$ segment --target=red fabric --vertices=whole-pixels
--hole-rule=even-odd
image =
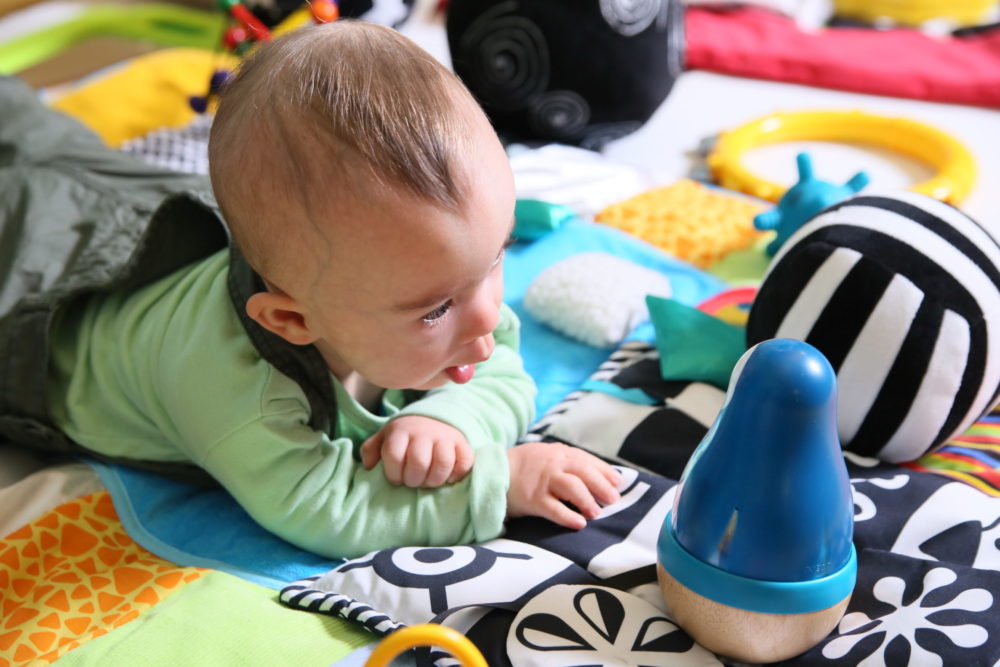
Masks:
[[[740,76],[803,84],[850,91],[1000,108],[1000,28],[959,37],[936,38],[914,29],[877,30],[866,28],[828,28],[816,33],[803,32],[787,17],[757,7],[722,10],[690,7],[686,11],[686,67]]]

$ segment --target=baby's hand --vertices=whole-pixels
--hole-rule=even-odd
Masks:
[[[386,480],[395,485],[403,484],[413,488],[434,488],[463,479],[471,470],[474,460],[474,453],[462,432],[443,422],[422,416],[411,415],[400,417],[391,421],[362,444],[360,451],[363,466],[370,470],[382,459]]]
[[[586,521],[597,517],[601,510],[600,504],[610,504],[621,498],[616,488],[621,482],[621,476],[612,466],[583,450],[560,443],[533,442],[516,446],[508,450],[510,473],[510,485],[507,495],[507,517],[540,516],[570,529],[581,529],[586,525]],[[578,513],[561,502],[566,500],[577,508]]]

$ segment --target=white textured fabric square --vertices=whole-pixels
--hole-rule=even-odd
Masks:
[[[616,346],[638,325],[649,318],[645,297],[650,294],[665,298],[669,297],[672,291],[669,279],[661,273],[607,253],[599,252],[585,252],[565,259],[542,271],[528,287],[524,299],[525,308],[535,318],[563,334],[590,345],[604,348]]]

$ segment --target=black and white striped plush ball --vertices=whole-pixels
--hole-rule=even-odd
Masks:
[[[792,235],[772,260],[750,312],[747,328],[748,346],[769,338],[786,337],[807,341],[824,353],[838,373],[838,429],[844,449],[893,462],[914,460],[963,431],[996,403],[1000,386],[1000,246],[983,228],[958,210],[935,199],[904,190],[884,194],[861,193],[821,212]]]

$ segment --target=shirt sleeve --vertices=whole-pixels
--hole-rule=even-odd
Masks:
[[[473,378],[466,384],[451,383],[430,391],[420,399],[404,407],[397,416],[418,415],[433,418],[449,424],[463,432],[470,444],[477,452],[477,461],[474,467],[479,466],[479,451],[486,445],[512,446],[525,432],[534,419],[537,388],[531,378],[525,371],[519,352],[519,322],[516,315],[507,305],[501,307],[500,323],[494,333],[496,347],[488,360],[477,365]]]
[[[264,415],[233,431],[203,451],[197,463],[218,479],[256,521],[271,532],[304,549],[332,558],[352,558],[374,550],[403,545],[448,545],[481,542],[501,535],[506,511],[506,494],[509,478],[505,452],[499,448],[481,453],[471,473],[459,483],[432,489],[417,489],[389,484],[380,465],[368,471],[353,457],[353,444],[349,438],[332,439],[308,427],[305,402],[294,399],[296,387],[281,387],[268,393],[277,397],[264,405]],[[293,382],[275,371],[273,380],[280,384]]]

